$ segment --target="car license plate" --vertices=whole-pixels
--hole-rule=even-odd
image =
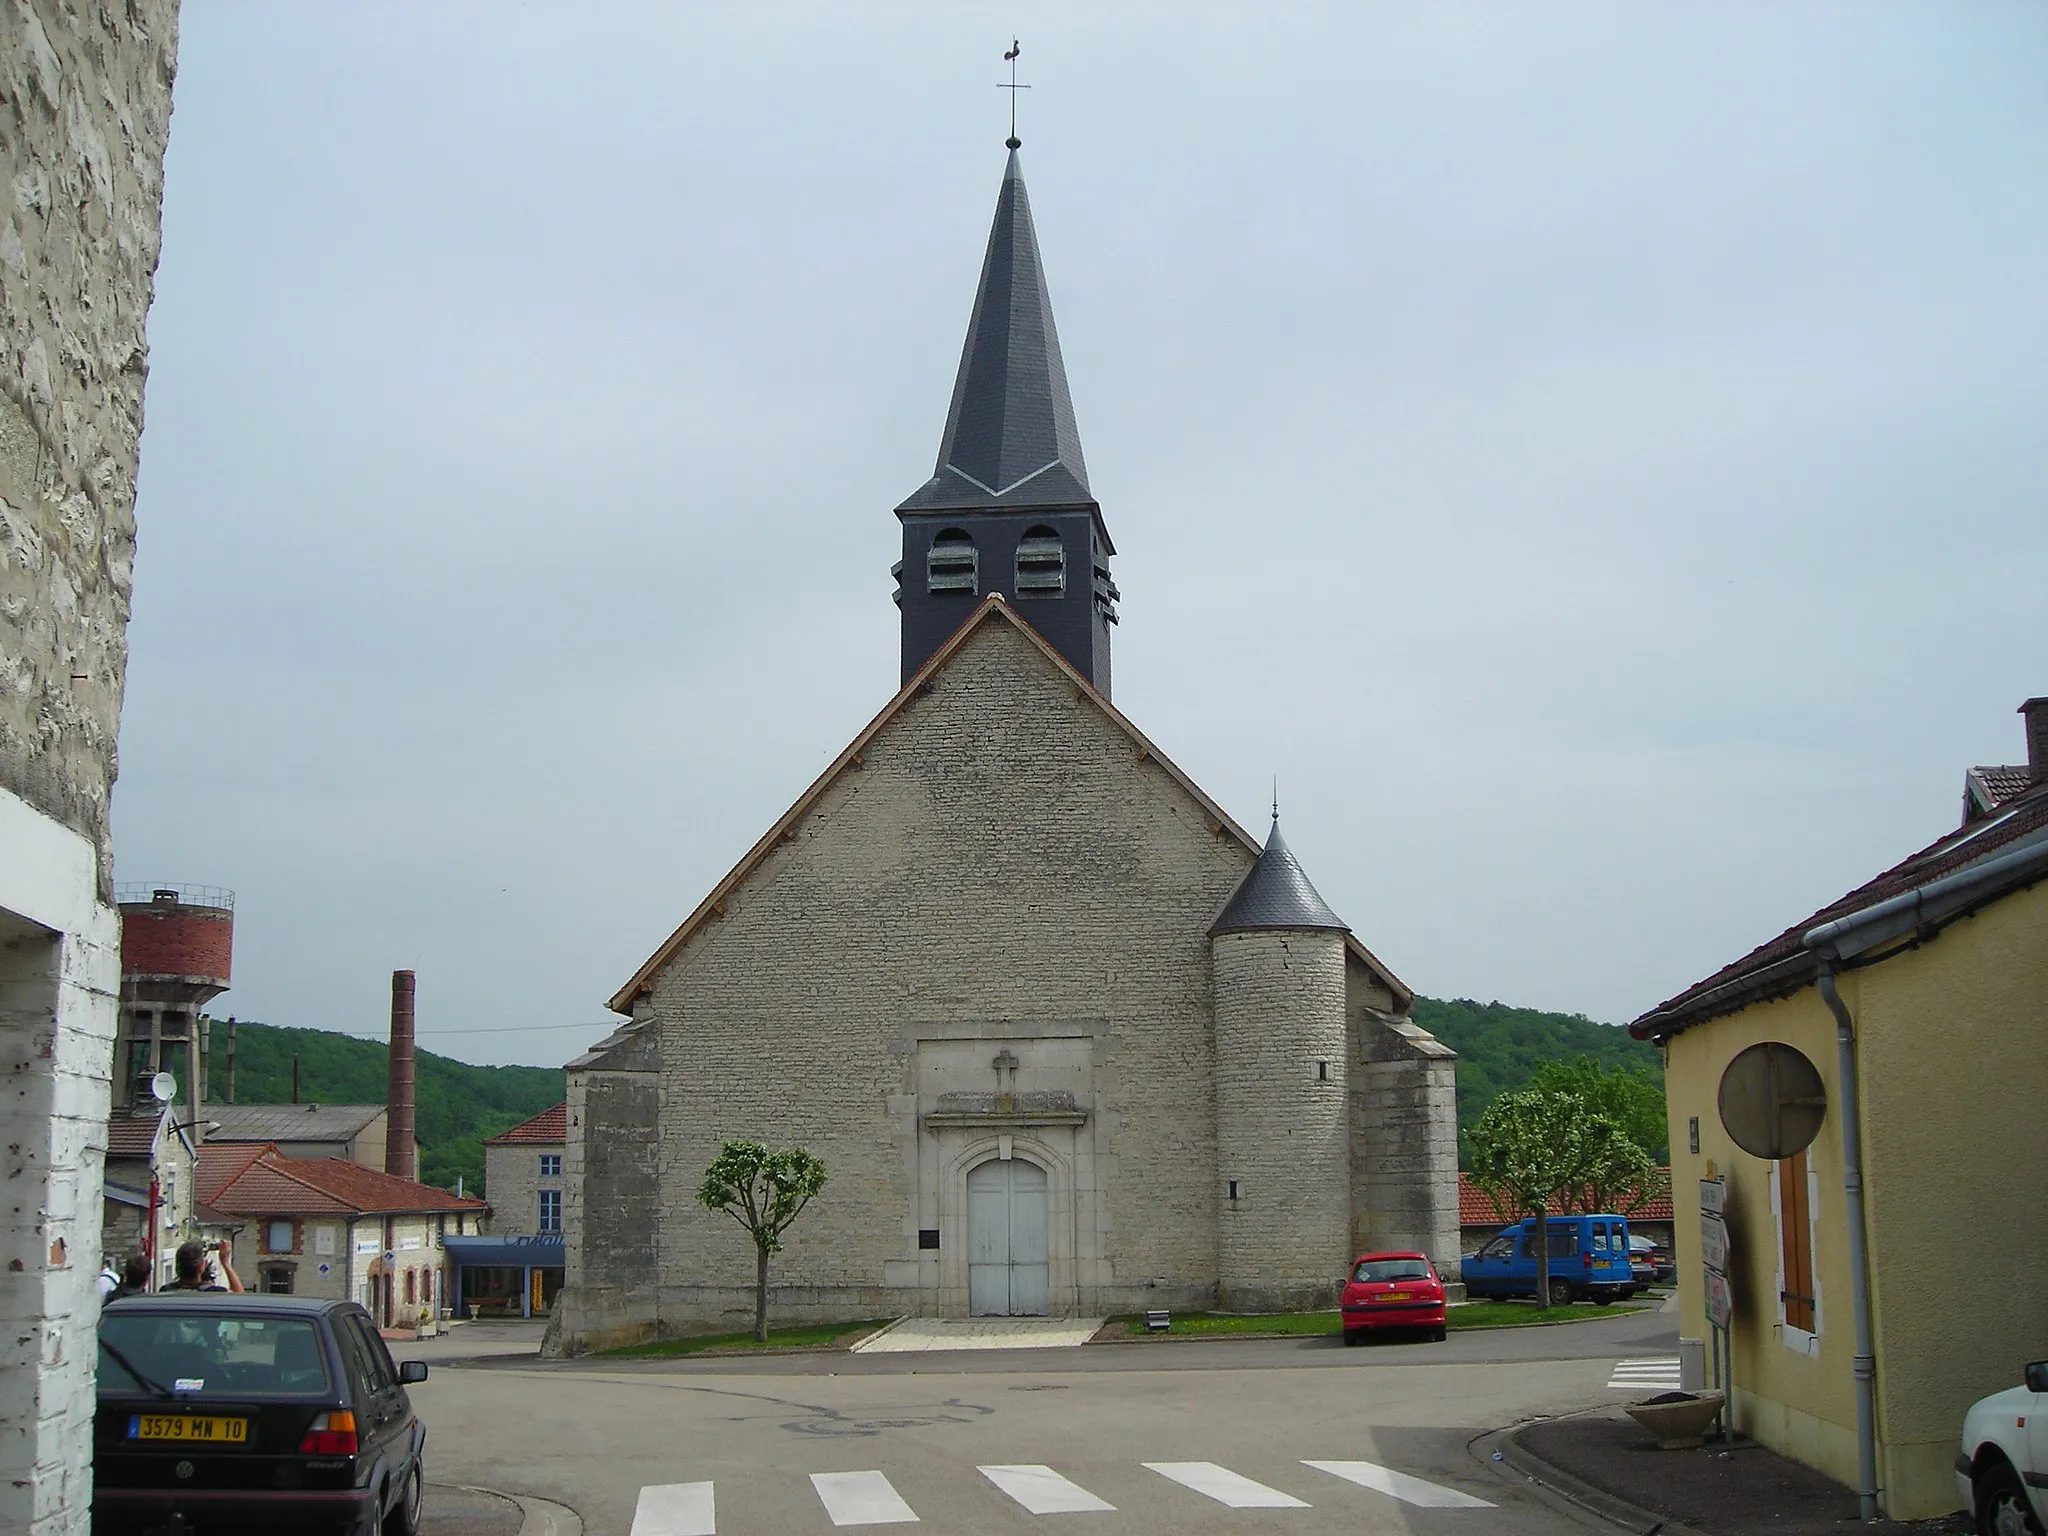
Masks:
[[[132,1440],[238,1445],[247,1441],[248,1421],[240,1417],[168,1415],[132,1415],[129,1423],[128,1438]]]
[[[1380,1299],[1384,1302],[1394,1302],[1411,1300],[1411,1293],[1405,1291],[1385,1292]]]

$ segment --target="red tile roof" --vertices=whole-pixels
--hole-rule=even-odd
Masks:
[[[206,1147],[200,1152],[199,1197],[204,1203],[237,1215],[329,1214],[348,1215],[489,1211],[486,1201],[454,1194],[340,1159],[289,1159],[273,1147]]]
[[[1460,1226],[1504,1226],[1521,1218],[1517,1215],[1502,1215],[1488,1195],[1473,1184],[1469,1174],[1461,1172],[1459,1176]],[[1669,1221],[1673,1219],[1673,1209],[1669,1189],[1669,1168],[1659,1170],[1661,1192],[1635,1209],[1621,1213],[1632,1219],[1646,1221]],[[1561,1202],[1552,1201],[1549,1213],[1556,1215],[1569,1214]]]
[[[224,1145],[205,1143],[198,1149],[197,1166],[197,1199],[203,1203],[212,1204],[220,1190],[235,1179],[253,1163],[274,1149],[266,1146]]]
[[[1988,816],[1949,833],[1844,896],[1795,923],[1774,938],[1653,1009],[1628,1025],[1636,1038],[1665,1038],[1703,1020],[1738,1011],[1758,1001],[1792,994],[1812,981],[1816,966],[1802,943],[1804,935],[1821,925],[1914,890],[1981,860],[1998,850],[2048,826],[2048,783],[2039,783]]]
[[[1987,814],[2041,782],[2040,776],[2029,765],[1990,765],[1971,768],[1967,777],[1978,793],[1976,799],[1981,809],[1978,814]]]
[[[566,1144],[566,1101],[544,1111],[496,1136],[488,1139],[486,1145]]]
[[[167,1110],[163,1106],[155,1105],[140,1112],[117,1108],[109,1116],[107,1154],[109,1158],[145,1160],[151,1157]]]

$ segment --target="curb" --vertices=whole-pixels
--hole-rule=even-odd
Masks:
[[[1497,1431],[1486,1439],[1496,1445],[1504,1463],[1549,1490],[1615,1524],[1643,1533],[1657,1531],[1659,1536],[1705,1536],[1698,1529],[1676,1519],[1637,1506],[1547,1462],[1521,1444],[1520,1433],[1531,1425],[1522,1424]],[[1546,1422],[1607,1412],[1607,1405],[1602,1406],[1535,1422]]]
[[[455,1485],[467,1492],[490,1496],[514,1503],[520,1510],[523,1516],[519,1536],[582,1536],[583,1522],[574,1510],[549,1500],[473,1485]]]

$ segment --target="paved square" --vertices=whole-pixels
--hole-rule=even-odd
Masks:
[[[1086,1343],[1103,1324],[1104,1318],[1007,1318],[939,1319],[906,1317],[853,1346],[854,1353],[873,1353],[954,1350],[1029,1349],[1079,1346]]]

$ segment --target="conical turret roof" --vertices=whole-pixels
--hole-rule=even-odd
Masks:
[[[1321,929],[1349,932],[1349,926],[1325,903],[1282,838],[1276,814],[1267,842],[1257,863],[1245,877],[1209,931],[1210,935],[1269,929]]]
[[[1092,498],[1019,159],[1013,148],[1008,159],[934,477],[898,507],[898,513],[1091,504]]]

